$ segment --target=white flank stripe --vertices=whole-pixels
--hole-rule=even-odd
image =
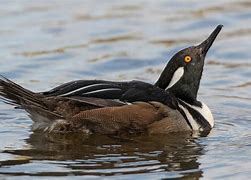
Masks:
[[[82,87],[74,90],[66,93],[64,94],[58,95],[60,96],[64,96],[69,95],[74,93],[88,88],[97,86],[102,85],[110,85],[108,84],[103,83],[99,84],[94,84]]]
[[[81,93],[84,95],[95,93],[106,91],[110,91],[117,90],[121,91],[121,89],[117,88],[107,88],[109,89],[104,89],[92,91],[91,92]]]
[[[174,73],[172,78],[167,88],[165,89],[169,89],[170,88],[180,80],[184,73],[184,67],[179,67]]]
[[[184,112],[189,122],[192,127],[193,130],[199,130],[199,127],[197,123],[192,116],[188,110],[180,104],[179,105],[179,106]]]

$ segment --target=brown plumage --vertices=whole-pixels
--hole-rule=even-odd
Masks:
[[[176,110],[174,110],[158,102],[135,102],[129,105],[121,102],[117,102],[112,100],[86,97],[61,97],[57,96],[47,97],[39,93],[35,93],[26,89],[3,77],[0,80],[0,94],[5,102],[26,110],[33,121],[34,121],[33,130],[41,130],[51,132],[75,132],[90,133],[113,134],[123,134],[147,132],[152,133],[166,133],[191,130],[185,122],[185,120],[181,114]]]

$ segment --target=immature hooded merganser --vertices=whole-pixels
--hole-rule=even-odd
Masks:
[[[203,69],[205,56],[223,26],[219,25],[206,40],[199,45],[190,47],[182,50],[174,55],[165,68],[155,85],[152,85],[141,81],[117,82],[97,80],[82,80],[69,82],[43,93],[35,93],[28,90],[3,77],[0,80],[0,94],[5,102],[18,106],[26,110],[35,123],[33,128],[53,132],[73,132],[96,133],[108,134],[135,133],[146,131],[150,133],[166,133],[184,131],[190,131],[209,132],[214,125],[213,117],[209,108],[203,103],[197,100],[197,94]]]

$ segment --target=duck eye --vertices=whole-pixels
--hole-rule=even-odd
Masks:
[[[192,60],[191,56],[188,55],[184,57],[184,61],[187,63],[188,63]]]

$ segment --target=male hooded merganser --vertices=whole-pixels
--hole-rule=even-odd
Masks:
[[[197,100],[197,94],[203,69],[205,56],[223,26],[219,25],[206,40],[199,45],[187,48],[180,51],[173,56],[162,73],[157,82],[153,85],[139,81],[121,82],[117,82],[97,80],[82,80],[69,82],[59,86],[49,91],[40,93],[35,93],[28,90],[3,77],[0,80],[0,94],[5,102],[15,105],[26,110],[34,122],[33,128],[53,132],[76,132],[109,134],[130,133],[136,133],[144,131],[151,133],[166,133],[184,131],[190,131],[209,132],[214,125],[213,117],[209,108],[203,103]]]

